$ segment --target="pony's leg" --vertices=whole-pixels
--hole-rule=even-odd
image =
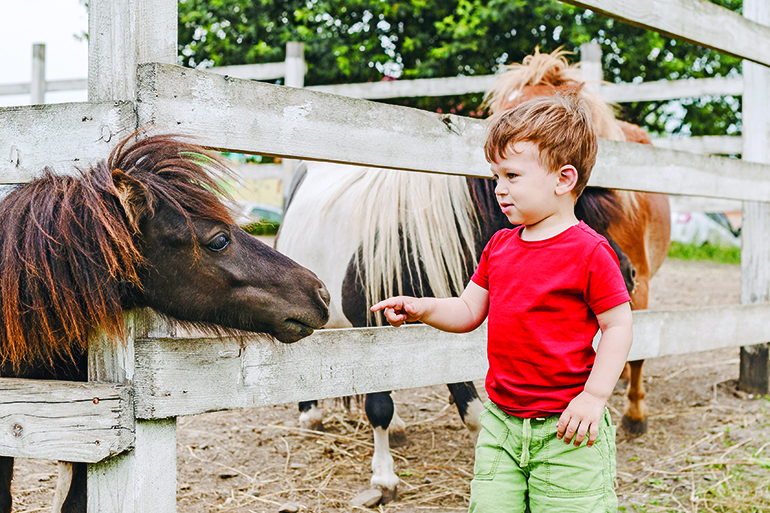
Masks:
[[[54,496],[53,504],[51,510],[52,513],[60,513],[71,488],[73,475],[73,463],[67,462],[59,461],[57,467],[58,473],[57,484]]]
[[[642,380],[642,369],[644,360],[638,360],[629,362],[630,372],[630,377],[627,395],[629,404],[622,420],[622,424],[625,430],[630,434],[634,436],[639,436],[647,432],[648,427],[646,403],[644,401],[646,393]]]
[[[476,388],[472,382],[446,384],[449,390],[463,422],[472,435],[477,435],[481,427],[479,420],[481,413],[484,409],[482,402],[479,397]]]
[[[389,444],[393,447],[402,447],[407,444],[406,423],[401,419],[397,412],[394,403],[393,415],[390,423],[388,427],[388,432]]]
[[[12,509],[11,480],[12,482],[13,472],[14,458],[10,457],[0,457],[0,513],[11,513]]]
[[[323,431],[324,428],[323,423],[323,414],[319,407],[317,401],[313,400],[313,401],[300,402],[299,407],[300,415],[299,420],[301,428],[317,431]]]
[[[61,513],[86,513],[87,509],[87,463],[71,463],[72,475],[71,485],[66,498],[61,508]]]
[[[380,392],[366,395],[365,404],[365,410],[368,420],[372,424],[374,432],[374,453],[372,459],[372,471],[371,486],[379,489],[382,493],[381,503],[384,504],[397,499],[397,487],[399,480],[394,471],[394,461],[390,452],[388,433],[388,428],[393,417],[394,407],[390,392]]]

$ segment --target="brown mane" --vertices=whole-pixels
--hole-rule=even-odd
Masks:
[[[79,170],[77,176],[60,176],[47,167],[41,177],[14,190],[0,204],[0,364],[18,369],[21,364],[40,363],[50,366],[62,358],[72,361],[86,349],[89,336],[99,324],[113,340],[123,339],[123,310],[131,294],[141,291],[140,270],[147,265],[141,253],[139,225],[144,218],[150,219],[159,205],[164,204],[180,214],[190,223],[193,218],[204,218],[232,224],[231,215],[216,195],[224,193],[208,170],[214,168],[227,172],[220,160],[199,146],[182,142],[170,136],[154,136],[129,144],[127,140],[114,149],[107,162],[103,161],[85,171]]]

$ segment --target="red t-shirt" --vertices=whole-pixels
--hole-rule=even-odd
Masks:
[[[521,240],[522,227],[501,230],[494,235],[485,248],[472,281],[489,291],[488,348],[489,369],[486,380],[486,389],[490,399],[504,411],[512,415],[533,418],[561,413],[584,388],[595,359],[592,341],[598,330],[596,315],[630,300],[616,255],[604,238],[582,222],[549,239],[538,241]]]

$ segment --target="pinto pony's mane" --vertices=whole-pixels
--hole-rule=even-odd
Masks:
[[[89,336],[100,325],[112,340],[123,340],[123,311],[141,292],[140,272],[147,266],[141,252],[141,222],[152,217],[160,204],[179,212],[189,223],[194,217],[233,223],[229,212],[216,195],[224,193],[208,170],[214,167],[226,172],[224,164],[201,147],[180,141],[170,136],[153,136],[129,144],[125,141],[112,151],[109,159],[73,176],[57,175],[48,167],[39,178],[12,191],[0,204],[0,364],[4,367],[35,363],[53,366],[55,361],[65,359],[72,361],[86,350]]]
[[[422,293],[442,297],[458,296],[465,287],[469,266],[475,265],[474,231],[478,223],[465,177],[368,168],[358,168],[347,178],[346,183],[337,188],[338,194],[328,199],[324,208],[328,208],[354,184],[362,185],[365,192],[360,195],[349,216],[350,222],[348,228],[359,243],[355,261],[359,270],[365,277],[365,301],[370,305],[388,297],[404,293],[402,283],[407,282],[428,284]],[[407,269],[401,268],[401,248],[410,248],[404,255],[408,260]],[[383,321],[378,315],[369,318],[379,324]]]

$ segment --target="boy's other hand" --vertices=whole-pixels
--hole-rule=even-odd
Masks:
[[[378,303],[371,307],[371,312],[376,312],[382,310],[388,322],[396,328],[405,322],[411,322],[418,321],[425,313],[425,309],[418,298],[403,296],[399,296],[386,299]]]
[[[583,391],[569,403],[568,407],[561,415],[557,424],[557,438],[568,444],[574,440],[574,445],[579,446],[588,434],[587,446],[592,446],[597,438],[599,426],[604,413],[605,401],[587,392]]]

